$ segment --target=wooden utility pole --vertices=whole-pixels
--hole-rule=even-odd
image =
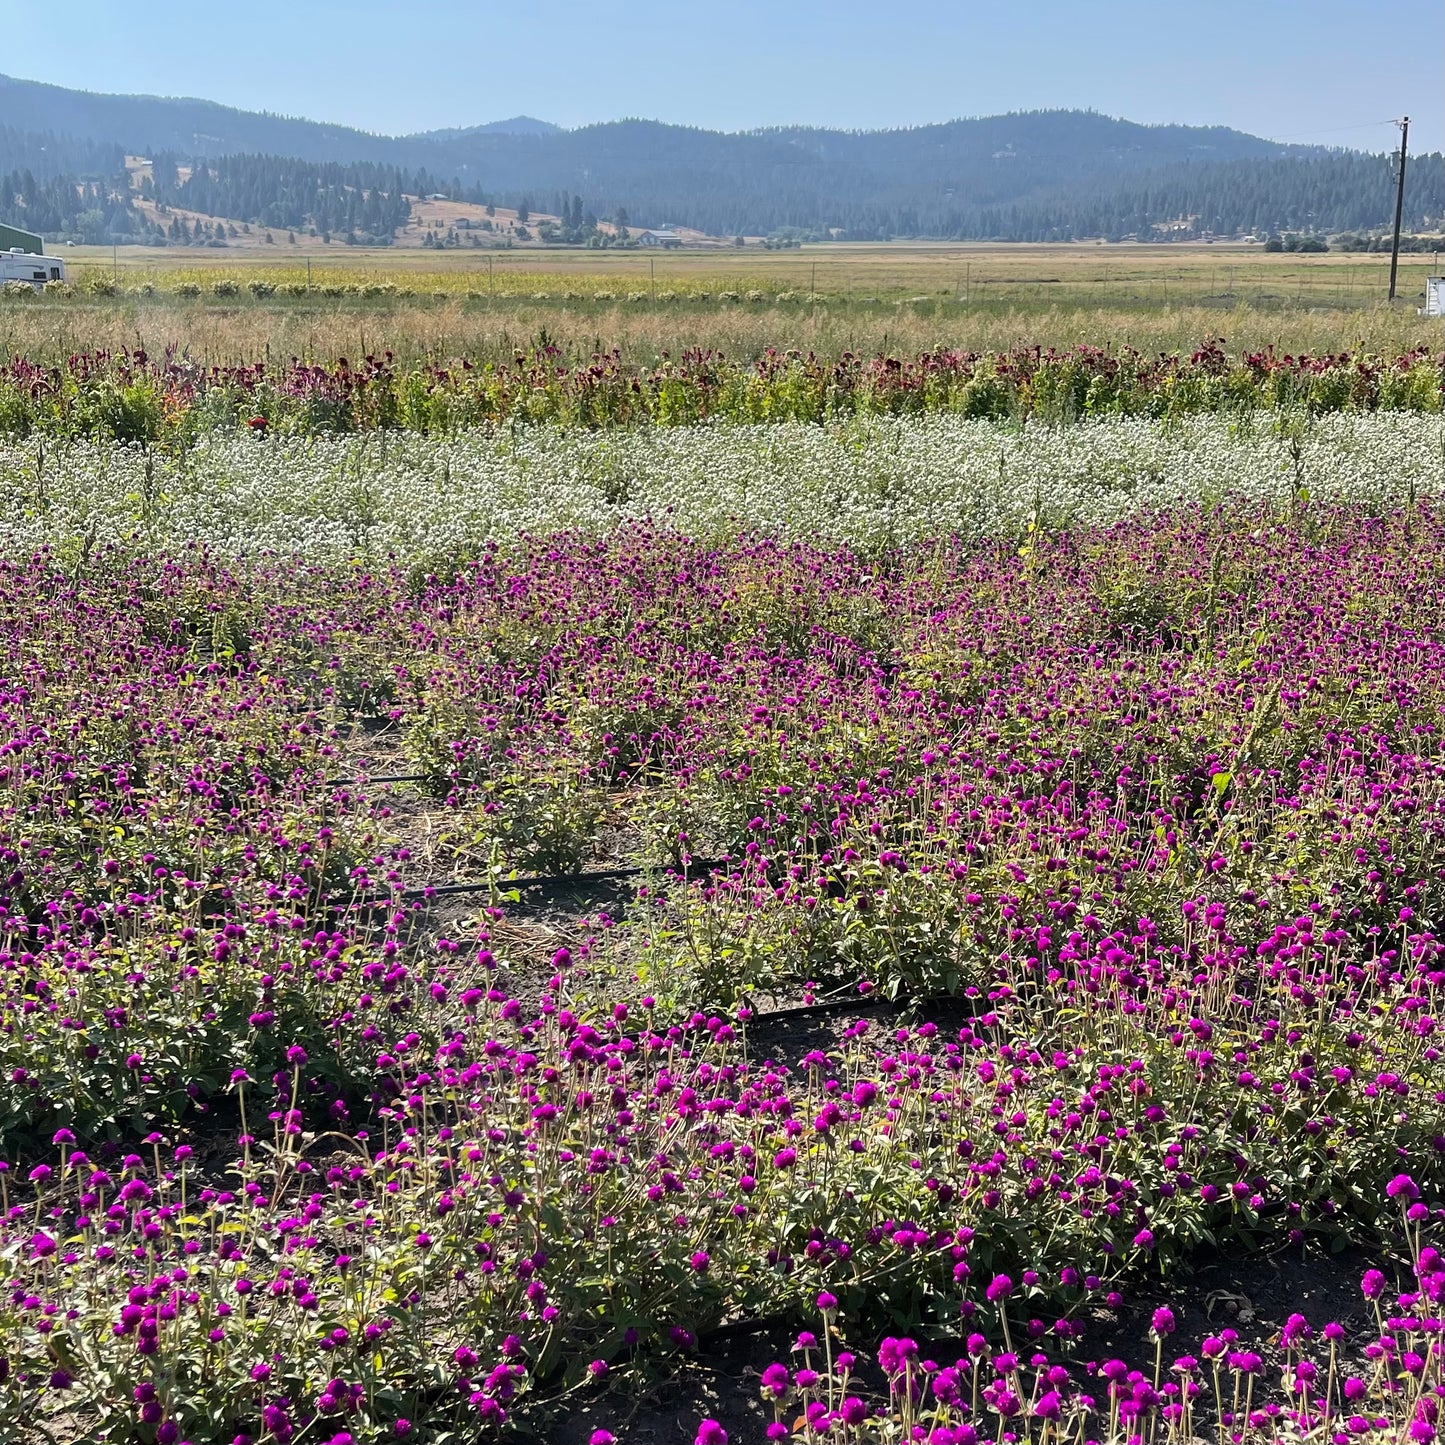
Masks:
[[[1401,140],[1398,160],[1397,193],[1394,219],[1392,253],[1388,299],[1394,301],[1396,294],[1397,277],[1404,196],[1409,117],[1405,116],[1397,122],[1401,130]]]

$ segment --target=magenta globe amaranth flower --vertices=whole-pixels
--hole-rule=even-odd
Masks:
[[[985,1291],[986,1297],[990,1302],[997,1303],[1007,1299],[1013,1288],[1013,1282],[1009,1276],[1000,1274],[993,1277],[987,1286]]]
[[[1386,1185],[1386,1192],[1389,1197],[1397,1200],[1404,1204],[1409,1204],[1419,1199],[1421,1192],[1411,1176],[1407,1174],[1400,1174],[1393,1177]]]
[[[786,1366],[778,1363],[772,1363],[765,1367],[761,1376],[761,1387],[765,1398],[782,1398],[791,1387],[791,1376]]]

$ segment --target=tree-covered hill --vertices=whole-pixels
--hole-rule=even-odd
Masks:
[[[192,100],[94,94],[0,77],[0,178],[0,217],[43,229],[20,196],[61,178],[106,192],[127,221],[123,156],[140,153],[154,162],[156,202],[234,221],[381,237],[406,219],[404,195],[438,191],[513,207],[579,194],[596,216],[626,216],[635,228],[676,223],[716,235],[833,235],[861,239],[908,237],[1018,240],[1379,230],[1391,221],[1394,191],[1388,156],[1284,145],[1223,127],[1147,126],[1090,112],[1044,110],[884,131],[840,131],[801,127],[730,134],[633,118],[567,130],[528,117],[398,138]],[[1405,220],[1412,231],[1439,226],[1445,208],[1439,157],[1418,157],[1408,170]]]

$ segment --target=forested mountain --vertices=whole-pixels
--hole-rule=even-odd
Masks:
[[[62,176],[110,196],[121,225],[139,220],[125,202],[122,156],[142,153],[154,162],[152,197],[160,204],[245,223],[383,238],[406,218],[406,196],[433,192],[519,208],[562,193],[585,196],[588,211],[645,227],[676,223],[717,235],[836,235],[863,240],[899,236],[1017,240],[1379,229],[1392,219],[1393,183],[1388,157],[1279,144],[1222,127],[1145,126],[1089,112],[1032,112],[871,133],[790,127],[735,134],[630,119],[566,130],[527,117],[397,138],[190,100],[98,95],[1,77],[0,217],[22,225],[36,221],[28,196]],[[1438,226],[1445,207],[1439,157],[1416,157],[1408,170],[1405,220],[1411,230]],[[85,205],[91,234],[99,205]]]
[[[0,170],[27,171],[39,181],[62,175],[91,179],[117,175],[123,168],[124,148],[111,140],[76,140],[65,134],[28,131],[0,123]]]
[[[1175,238],[1283,232],[1322,234],[1381,229],[1392,220],[1397,180],[1392,157],[1338,151],[1325,156],[1177,165],[1146,173],[1118,187],[1091,194],[1086,187],[1008,207],[983,207],[973,217],[944,218],[941,229],[1026,240],[1119,237],[1146,234],[1156,222],[1173,222]],[[1404,219],[1407,230],[1439,228],[1442,208],[1442,156],[1436,153],[1414,157],[1407,166]]]
[[[552,123],[532,117],[519,116],[469,127],[440,129],[416,134],[408,138],[414,140],[445,142],[483,134],[523,134],[538,135],[557,134],[562,128]]]
[[[203,100],[102,94],[0,76],[0,115],[18,129],[122,145],[134,154],[161,151],[215,156],[240,152],[262,152],[315,160],[376,160],[398,164],[403,143],[345,127],[232,108]]]

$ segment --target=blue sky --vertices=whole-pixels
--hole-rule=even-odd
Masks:
[[[1438,0],[1125,0],[916,0],[906,5],[867,0],[611,0],[608,4],[563,0],[249,0],[244,6],[151,0],[140,10],[108,0],[66,0],[46,24],[7,26],[0,67],[11,75],[97,90],[191,95],[394,133],[479,122],[525,112],[568,125],[632,115],[727,129],[793,122],[876,128],[1037,107],[1087,107],[1145,122],[1223,123],[1272,137],[1385,150],[1395,143],[1391,117],[1412,113],[1412,149],[1440,149],[1445,121],[1445,9]]]

